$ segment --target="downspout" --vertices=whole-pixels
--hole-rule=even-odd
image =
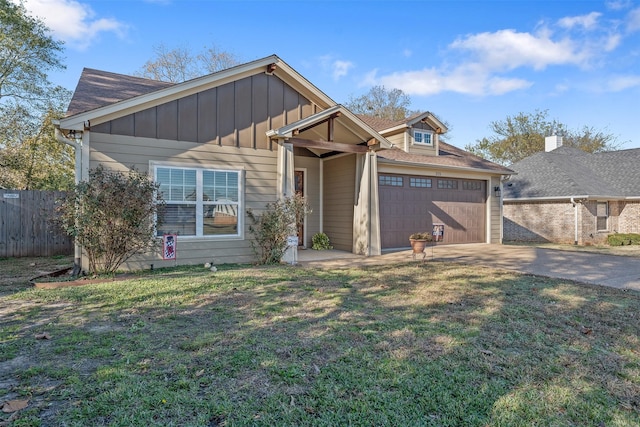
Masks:
[[[55,134],[57,141],[68,145],[74,148],[75,158],[75,174],[74,181],[76,185],[79,183],[82,171],[82,139],[79,143],[77,140],[67,138],[58,127],[55,127]],[[72,273],[73,276],[77,276],[81,273],[82,250],[79,244],[74,239],[74,265]]]
[[[578,245],[578,205],[580,202],[575,200],[575,196],[571,196],[570,200],[574,208],[574,245]]]

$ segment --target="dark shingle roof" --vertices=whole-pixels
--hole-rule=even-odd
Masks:
[[[547,198],[577,196],[600,196],[616,198],[635,196],[640,196],[640,175],[637,171],[637,166],[640,162],[640,149],[635,149],[598,153],[587,153],[579,149],[563,146],[549,152],[540,152],[526,158],[510,166],[517,173],[505,186],[504,198],[508,199],[529,198]]]
[[[468,168],[504,174],[512,174],[512,170],[474,155],[471,153],[443,142],[439,142],[439,156],[433,156],[409,153],[397,148],[385,150],[381,150],[377,152],[378,157],[387,160],[402,163],[406,163],[421,164],[431,166],[439,166],[461,168]]]
[[[165,82],[109,72],[86,68],[84,68],[67,111],[67,117],[92,110],[101,107],[138,96],[147,94],[174,85],[174,83]]]

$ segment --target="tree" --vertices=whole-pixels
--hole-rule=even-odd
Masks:
[[[512,164],[544,149],[544,142],[545,136],[556,134],[563,136],[563,145],[578,148],[590,153],[615,150],[620,146],[617,137],[604,130],[598,130],[592,127],[586,126],[578,130],[571,130],[564,124],[554,119],[548,119],[548,110],[537,110],[532,113],[520,113],[515,116],[508,116],[505,120],[491,122],[490,127],[495,135],[477,140],[475,144],[465,146],[466,150],[486,159],[504,165]]]
[[[388,90],[383,86],[373,86],[368,93],[355,98],[351,95],[345,106],[354,113],[388,119],[389,120],[403,120],[415,112],[410,110],[411,100],[409,96],[399,89],[394,89]]]
[[[73,148],[56,140],[53,120],[62,117],[62,112],[70,97],[70,92],[60,87],[60,91],[51,91],[49,102],[42,105],[43,110],[33,108],[27,103],[15,101],[6,102],[0,105],[0,187],[25,190],[70,190],[74,184],[74,168],[75,162]]]
[[[136,74],[142,77],[169,82],[178,83],[198,77],[207,74],[216,72],[237,65],[239,62],[238,58],[232,53],[223,51],[214,45],[205,48],[201,53],[195,54],[188,48],[183,46],[170,49],[165,44],[161,44],[154,47],[154,58],[147,61],[140,70]]]
[[[64,230],[76,239],[76,243],[82,246],[87,256],[89,264],[89,274],[102,273],[113,273],[127,260],[135,254],[151,249],[156,242],[153,218],[157,216],[163,201],[158,189],[159,185],[150,180],[147,174],[139,172],[132,168],[126,173],[108,170],[101,166],[90,171],[89,180],[78,183],[73,191],[61,203],[59,209],[59,220]]]
[[[61,61],[60,55],[63,50],[61,42],[53,40],[48,34],[49,30],[41,21],[28,15],[22,4],[16,4],[9,0],[0,0],[0,102],[11,99],[32,103],[37,103],[47,99],[53,86],[48,80],[47,72],[54,70],[61,70],[65,68]]]

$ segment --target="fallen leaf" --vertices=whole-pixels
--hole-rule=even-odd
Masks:
[[[588,335],[592,333],[592,329],[591,328],[583,327],[582,329],[582,333],[586,335]]]
[[[480,350],[480,352],[486,355],[493,355],[493,352],[489,350]]]
[[[195,374],[196,377],[200,377],[200,376],[204,375],[205,370],[203,369],[198,371]]]
[[[29,400],[13,400],[9,401],[5,401],[2,410],[5,413],[12,413],[18,411],[27,407],[28,405]]]
[[[35,339],[43,340],[47,340],[51,339],[51,338],[50,334],[46,333],[40,333],[35,335]]]

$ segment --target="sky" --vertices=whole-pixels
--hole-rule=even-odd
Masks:
[[[234,0],[23,0],[28,11],[50,27],[54,39],[64,41],[65,72],[50,73],[50,80],[73,91],[84,67],[132,75],[153,58],[156,47],[186,48],[196,53],[212,45],[232,53],[245,62],[275,54],[339,104],[366,93],[374,85],[400,89],[411,97],[411,110],[429,111],[450,125],[449,142],[462,148],[492,134],[490,123],[525,113],[548,110],[548,118],[560,121],[575,131],[587,126],[615,135],[621,149],[640,148],[640,0],[509,0],[495,1],[337,0],[324,1]]]

